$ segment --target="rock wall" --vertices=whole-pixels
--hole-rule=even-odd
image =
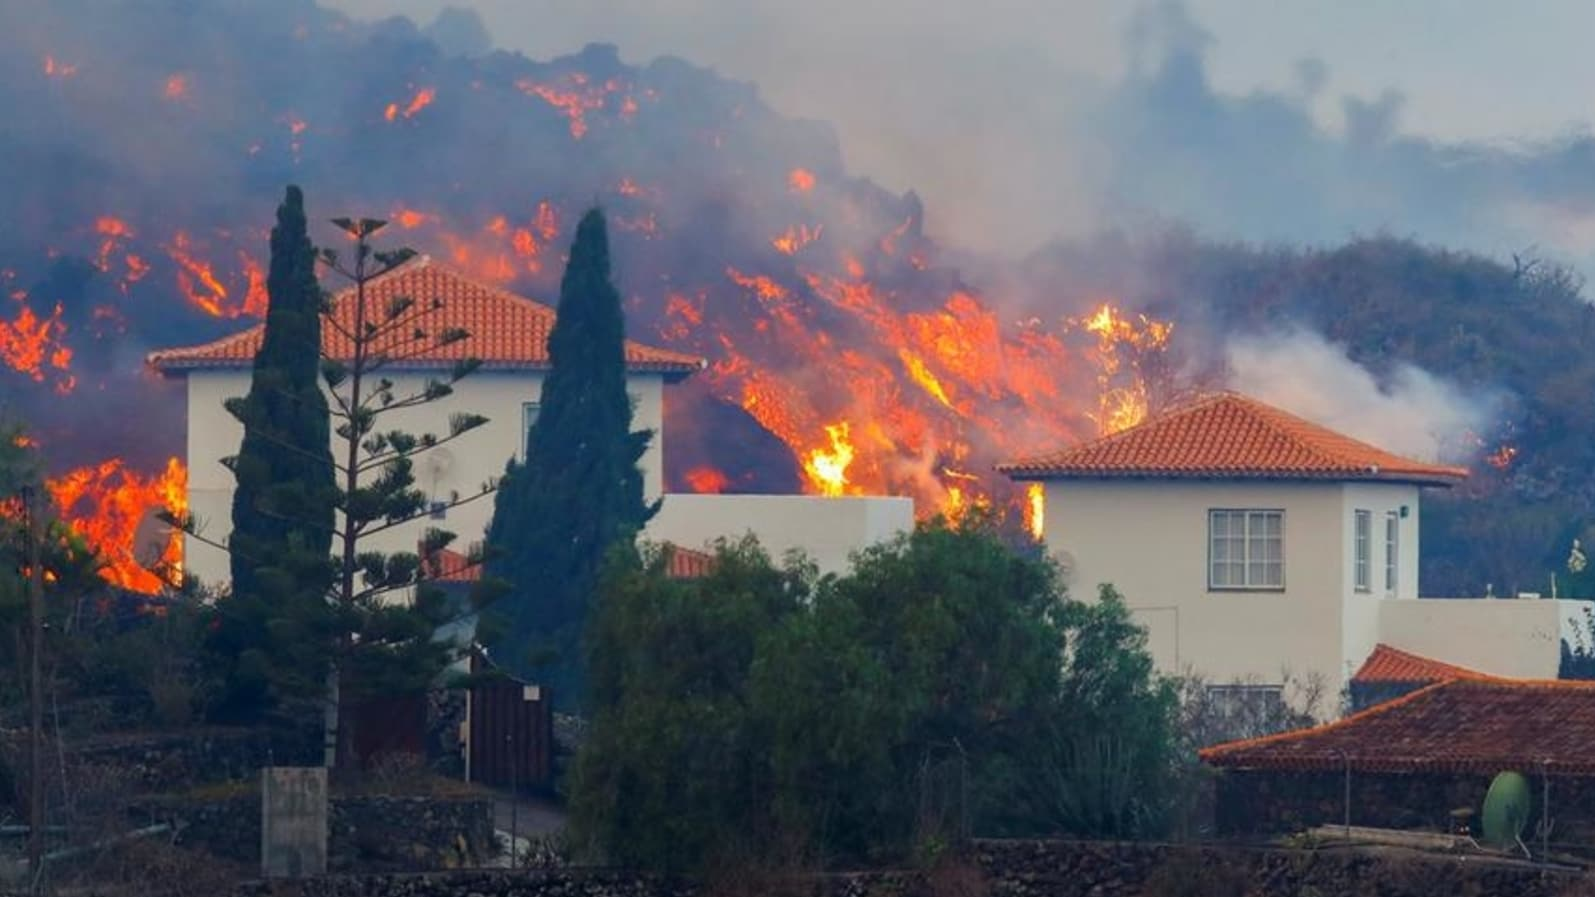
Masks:
[[[764,897],[1053,897],[1382,897],[1449,897],[1453,895],[1533,897],[1563,897],[1591,893],[1583,876],[1544,874],[1532,867],[1462,858],[1358,851],[1320,851],[1043,841],[977,841],[964,860],[948,862],[927,872],[862,873],[796,881],[725,883],[708,886],[606,870],[482,871],[424,875],[335,876],[298,882],[252,883],[237,890],[237,897],[541,897]]]
[[[335,872],[419,871],[461,868],[484,865],[495,854],[491,800],[481,799],[444,799],[432,797],[334,796],[329,809],[328,868]],[[139,824],[170,822],[178,830],[177,844],[259,868],[261,840],[261,806],[258,793],[215,800],[158,799],[142,802],[136,810]]]
[[[1225,771],[1217,781],[1216,820],[1220,836],[1290,833],[1325,824],[1341,824],[1345,815],[1345,780],[1344,773],[1251,771]],[[1453,810],[1471,808],[1477,816],[1490,783],[1490,776],[1447,774],[1408,774],[1392,775],[1353,774],[1351,778],[1351,825],[1447,831]],[[1549,801],[1555,841],[1589,841],[1595,834],[1595,779],[1552,776],[1549,782]],[[1525,769],[1535,801],[1529,831],[1534,831],[1539,819],[1545,781],[1533,771]]]

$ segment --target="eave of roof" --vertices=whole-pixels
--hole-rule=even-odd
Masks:
[[[999,464],[995,469],[1015,480],[1176,480],[1215,481],[1254,480],[1313,482],[1385,482],[1447,487],[1469,476],[1467,469],[1406,459],[1250,398],[1224,391],[1167,411],[1126,430],[1056,452]]]

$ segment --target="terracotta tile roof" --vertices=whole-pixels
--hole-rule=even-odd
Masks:
[[[1101,478],[1199,478],[1373,480],[1448,486],[1468,476],[1465,468],[1430,464],[1400,457],[1255,400],[1233,393],[1219,393],[1171,410],[1120,433],[1057,452],[998,465],[998,470],[1016,479]]]
[[[1488,680],[1501,678],[1400,650],[1381,643],[1374,650],[1355,674],[1352,681],[1359,683],[1428,683],[1456,679]]]
[[[476,280],[426,256],[420,256],[367,284],[367,315],[380,314],[395,297],[415,299],[417,310],[434,300],[442,301],[439,309],[424,314],[419,323],[433,336],[447,329],[464,328],[471,336],[445,346],[416,350],[401,343],[410,339],[413,328],[399,328],[386,351],[416,353],[401,364],[410,368],[446,367],[471,356],[482,360],[484,368],[511,369],[546,369],[550,363],[546,343],[556,315],[552,308]],[[164,374],[202,368],[249,367],[263,339],[263,323],[246,330],[202,345],[152,351],[146,362]],[[647,346],[627,340],[624,352],[629,370],[683,376],[704,368],[703,358]],[[333,320],[346,332],[354,332],[355,305],[352,286],[335,295]],[[353,352],[352,342],[334,326],[323,326],[323,350],[346,361]]]
[[[481,579],[482,569],[480,564],[473,564],[467,555],[447,549],[439,549],[423,560],[423,572],[434,581],[450,583],[476,582]]]
[[[668,577],[674,579],[697,579],[706,577],[712,573],[716,565],[716,559],[714,555],[681,547],[673,544],[665,544],[664,549],[667,553],[665,573]]]
[[[1588,746],[1595,741],[1595,682],[1455,679],[1437,683],[1323,726],[1209,747],[1199,753],[1203,761],[1215,767],[1252,770],[1341,771],[1349,764],[1354,773],[1492,773],[1515,768],[1527,773],[1539,771],[1544,760],[1554,774],[1595,776],[1595,755]]]

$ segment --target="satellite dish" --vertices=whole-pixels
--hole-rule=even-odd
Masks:
[[[1520,772],[1506,771],[1498,774],[1491,783],[1484,801],[1482,820],[1484,841],[1490,846],[1502,849],[1508,849],[1521,846],[1521,835],[1529,820],[1531,812],[1531,789],[1527,780]]]

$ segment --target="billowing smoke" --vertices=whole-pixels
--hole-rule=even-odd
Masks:
[[[1283,332],[1237,337],[1226,346],[1231,387],[1318,423],[1405,456],[1426,460],[1465,461],[1477,453],[1480,436],[1490,431],[1500,411],[1500,396],[1467,390],[1414,366],[1400,363],[1382,380],[1349,358],[1344,350],[1311,330],[1293,329]]]
[[[1369,86],[1359,72],[1337,71],[1333,63],[1311,57],[1277,73],[1285,86],[1230,95],[1213,84],[1214,54],[1256,52],[1220,42],[1195,9],[1174,1],[1052,3],[1024,0],[931,4],[910,0],[779,2],[772,0],[597,0],[576,4],[545,0],[472,0],[499,45],[549,57],[595,40],[617,43],[629,59],[675,53],[751,81],[782,112],[836,123],[852,170],[870,173],[895,190],[916,189],[928,199],[930,233],[963,246],[1020,256],[1047,239],[1173,218],[1221,238],[1324,243],[1385,231],[1499,255],[1535,244],[1595,271],[1595,138],[1579,133],[1511,143],[1450,141],[1409,134],[1405,96],[1393,85]],[[426,20],[454,0],[332,0],[366,17],[403,13]],[[1373,26],[1400,17],[1344,9],[1329,17]]]

